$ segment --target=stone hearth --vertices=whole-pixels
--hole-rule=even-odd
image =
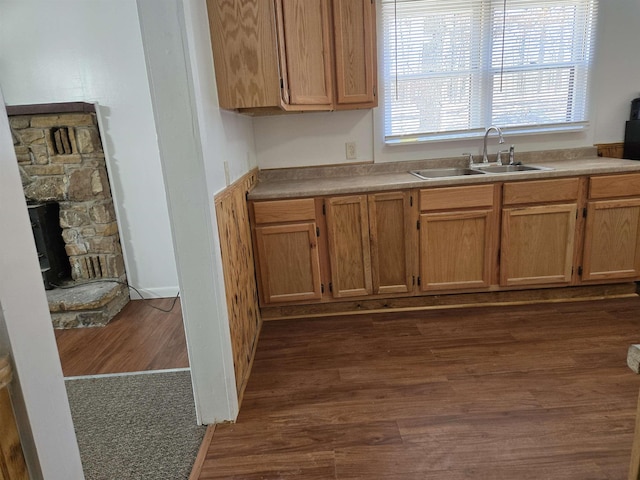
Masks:
[[[59,104],[15,106],[7,107],[14,145],[27,201],[38,203],[58,202],[60,209],[59,220],[72,278],[60,283],[66,287],[47,291],[53,321],[55,328],[65,328],[104,325],[120,311],[130,298],[126,285],[105,280],[127,282],[118,228],[94,106],[86,103]]]

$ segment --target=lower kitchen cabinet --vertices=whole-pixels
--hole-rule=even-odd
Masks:
[[[640,278],[640,174],[635,174],[595,177],[590,180],[589,200],[587,204],[582,276],[582,280],[587,281]]]
[[[261,202],[254,205],[253,218],[256,225],[254,229],[254,237],[261,298],[264,303],[295,302],[319,300],[322,295],[318,241],[318,229],[315,219],[315,201],[310,199]]]
[[[576,224],[580,183],[578,178],[505,183],[503,187],[503,202],[500,250],[500,285],[505,286],[516,286],[554,284],[569,285],[572,281],[574,256],[577,236]]]
[[[482,185],[465,187],[452,187],[424,190],[420,191],[420,285],[422,291],[470,289],[489,287],[491,283],[496,247],[494,236],[496,212],[495,191],[498,187],[493,185]]]

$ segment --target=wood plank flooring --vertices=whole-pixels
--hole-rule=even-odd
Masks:
[[[440,311],[265,322],[237,423],[217,425],[199,479],[252,479],[508,480],[616,480],[627,478],[640,378],[625,366],[628,345],[640,342],[640,298],[590,302]]]
[[[106,327],[99,327],[63,330],[54,330],[65,377],[73,376],[131,372],[189,367],[180,303],[179,299],[170,313],[165,313],[150,307],[148,302],[141,300],[132,300],[125,307]],[[169,309],[173,302],[172,298],[150,300],[153,305],[163,309]]]

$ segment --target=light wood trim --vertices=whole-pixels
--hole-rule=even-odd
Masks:
[[[616,158],[622,159],[624,155],[624,142],[618,142],[616,143],[600,144],[596,144],[597,150],[597,154],[599,157]]]
[[[591,177],[590,182],[589,197],[591,199],[615,198],[633,196],[640,196],[640,173],[632,174],[627,174],[603,176]]]
[[[487,185],[451,187],[428,189],[420,190],[420,211],[427,211],[448,210],[481,207],[492,207],[494,200],[494,184]]]
[[[321,298],[321,289],[319,261],[315,223],[309,223],[263,226],[255,227],[255,237],[258,248],[258,259],[261,282],[263,293],[263,300],[268,303],[289,302],[308,300],[316,300]],[[276,294],[271,291],[269,279],[274,275],[270,270],[268,264],[268,257],[273,254],[267,250],[265,243],[265,237],[269,235],[295,233],[297,232],[306,232],[309,243],[309,265],[311,276],[312,289],[309,291],[303,291],[294,293]]]
[[[391,192],[372,194],[368,196],[372,273],[373,293],[378,294],[411,292],[413,285],[413,252],[411,239],[412,233],[416,231],[415,224],[412,224],[411,205],[411,192],[405,191],[403,192]],[[403,226],[401,232],[393,232],[401,236],[401,242],[404,249],[404,264],[398,267],[405,269],[404,282],[394,285],[381,285],[380,264],[385,248],[379,244],[378,219],[378,202],[388,202],[390,201],[399,201],[402,205],[400,216]]]
[[[425,214],[420,215],[421,228],[420,233],[421,252],[424,256],[420,262],[421,291],[460,289],[471,289],[484,288],[490,286],[493,260],[492,250],[493,252],[491,229],[493,225],[493,210],[472,210],[474,211]],[[431,281],[434,269],[431,260],[427,254],[429,238],[427,232],[431,223],[440,222],[462,222],[481,219],[484,224],[483,236],[479,238],[472,238],[471,242],[481,242],[480,252],[471,252],[465,251],[461,248],[449,253],[463,259],[471,253],[476,253],[481,264],[481,273],[479,278],[467,280],[461,280],[442,282]],[[452,278],[461,273],[459,268],[455,269],[456,265],[450,265],[452,271],[444,272],[444,276]],[[444,255],[448,252],[440,252]],[[465,275],[469,273],[467,268]],[[464,263],[468,266],[469,262]]]
[[[333,296],[337,298],[372,294],[373,289],[372,282],[371,261],[367,199],[367,195],[355,195],[351,196],[329,198],[326,203],[327,217],[327,224],[329,239],[329,255],[331,268],[332,288]],[[343,267],[340,252],[344,252],[348,248],[354,255],[359,252],[357,260],[362,267],[362,286],[358,288],[348,288],[343,285],[342,278]],[[345,245],[345,239],[340,224],[337,220],[338,212],[342,206],[357,205],[358,213],[358,219],[352,219],[360,230],[358,239],[352,239],[360,245]],[[346,266],[347,270],[352,270],[351,266]]]
[[[605,201],[587,202],[587,216],[585,230],[582,279],[586,281],[593,280],[624,279],[634,279],[640,277],[640,237],[638,225],[636,225],[636,231],[612,231],[612,226],[607,224],[595,225],[598,210],[609,210],[631,208],[640,208],[640,198],[635,199],[625,199]],[[593,272],[592,261],[594,254],[605,255],[610,258],[620,258],[619,255],[625,255],[629,252],[612,246],[594,253],[596,229],[598,230],[600,235],[607,235],[617,237],[626,233],[631,237],[627,239],[633,241],[635,248],[632,268],[626,269],[613,269],[605,271]],[[640,224],[640,218],[636,217],[636,222]],[[613,238],[612,243],[617,239]]]
[[[221,108],[232,109],[279,106],[281,102],[279,65],[276,38],[274,5],[272,1],[258,0],[229,1],[207,0],[207,5],[218,95],[218,101]]]
[[[337,104],[372,104],[375,100],[374,94],[376,63],[375,24],[375,4],[370,0],[333,0],[335,52]]]
[[[253,203],[255,222],[260,224],[288,222],[311,221],[315,220],[316,216],[315,209],[315,202],[313,198],[308,198],[304,199],[283,200],[267,201],[257,201]]]
[[[507,286],[549,284],[569,284],[572,279],[572,264],[574,256],[575,231],[577,204],[563,205],[549,205],[503,209],[500,268],[500,285]],[[557,275],[518,277],[511,276],[509,261],[509,248],[518,248],[523,246],[512,245],[511,218],[523,216],[545,215],[564,212],[567,216],[567,238],[565,254],[565,262],[562,273]],[[535,252],[531,252],[531,261],[536,262]]]
[[[503,205],[509,205],[574,201],[578,198],[579,184],[579,178],[574,178],[505,183],[503,187]]]
[[[208,425],[203,439],[200,446],[189,477],[189,480],[199,480],[205,460],[206,460],[207,452],[211,444],[215,432],[216,424]]]

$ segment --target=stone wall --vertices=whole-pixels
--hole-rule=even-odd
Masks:
[[[31,201],[42,202],[54,201],[60,203],[60,222],[74,280],[85,280],[101,278],[111,278],[125,281],[125,269],[112,197],[110,190],[105,161],[95,113],[73,113],[10,115],[9,120],[26,198]]]

